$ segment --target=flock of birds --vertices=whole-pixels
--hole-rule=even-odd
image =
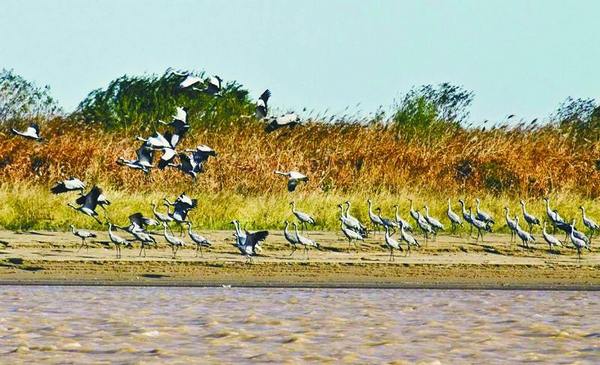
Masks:
[[[140,255],[146,255],[146,246],[156,246],[155,232],[148,227],[162,227],[162,235],[170,248],[175,259],[179,249],[185,246],[183,226],[187,226],[187,235],[196,247],[196,255],[211,245],[211,241],[193,230],[188,215],[199,203],[183,193],[172,202],[165,198],[163,202],[167,212],[158,212],[156,204],[151,203],[154,218],[145,217],[140,211],[129,215],[129,225],[121,226],[114,224],[107,215],[107,208],[111,203],[98,186],[94,186],[86,193],[86,184],[78,178],[72,177],[54,185],[50,190],[55,194],[80,192],[74,204],[68,203],[69,207],[108,227],[108,237],[115,246],[119,259],[122,247],[132,247],[132,242],[140,241]],[[187,120],[188,109],[178,106],[170,122],[158,121],[169,129],[162,133],[157,131],[146,139],[138,135],[135,139],[142,142],[134,159],[118,158],[116,163],[148,174],[154,169],[174,168],[195,179],[205,171],[205,165],[210,157],[216,157],[218,152],[206,145],[200,145],[193,149],[178,150],[180,143],[191,128]],[[412,248],[421,246],[416,237],[417,229],[421,232],[426,242],[431,236],[434,240],[438,233],[447,229],[439,219],[431,216],[427,204],[422,212],[415,208],[411,199],[409,213],[416,227],[401,217],[398,205],[394,206],[396,216],[389,218],[383,217],[380,208],[373,209],[371,200],[367,200],[371,231],[351,213],[351,205],[349,201],[339,204],[341,231],[348,241],[349,247],[364,239],[373,231],[384,231],[384,242],[390,253],[389,259],[394,260],[394,250],[403,252],[402,243],[406,244],[407,256]],[[585,207],[581,207],[583,223],[589,230],[589,237],[575,228],[575,220],[568,222],[549,206],[549,199],[545,198],[547,220],[555,230],[565,231],[564,243],[546,231],[546,220],[542,227],[542,235],[551,251],[569,240],[577,251],[579,258],[584,248],[589,250],[593,234],[600,230],[600,226],[585,214]],[[485,232],[491,232],[495,221],[491,215],[480,209],[480,199],[475,199],[475,213],[470,206],[467,210],[464,200],[460,200],[461,214],[454,213],[449,199],[446,215],[453,233],[466,222],[470,227],[470,234],[477,232],[476,241],[483,238]],[[315,225],[316,221],[312,216],[296,209],[296,203],[291,201],[291,211],[299,222],[291,222],[295,229],[290,231],[290,222],[285,220],[283,234],[292,249],[292,256],[299,246],[304,248],[307,257],[309,248],[321,248],[318,243],[304,234],[304,230],[310,225]],[[289,113],[278,116],[269,116],[268,102],[272,93],[266,89],[256,101],[255,118],[265,122],[265,132],[271,132],[281,128],[295,126],[301,122],[297,114]],[[524,200],[520,202],[524,221],[529,229],[521,228],[518,215],[511,218],[508,207],[504,207],[506,224],[511,231],[511,242],[518,236],[525,248],[535,242],[533,227],[541,224],[540,219],[527,212]],[[233,220],[235,245],[249,261],[261,250],[261,244],[269,235],[268,231],[250,232],[242,228],[238,220]],[[216,75],[205,79],[186,73],[170,71],[181,79],[177,89],[196,91],[219,97],[223,89],[223,79]],[[297,171],[273,171],[286,178],[288,191],[293,192],[301,182],[307,182],[309,177]],[[13,134],[36,141],[43,141],[38,124],[32,124],[23,131],[12,129]],[[80,249],[87,246],[86,240],[97,236],[92,232],[71,226],[72,234],[81,239]],[[132,236],[126,239],[114,232],[118,229],[126,232]],[[178,237],[171,229],[172,224],[179,225],[180,233]],[[97,207],[104,210],[104,223],[100,218]],[[158,163],[154,165],[155,153],[161,153]]]

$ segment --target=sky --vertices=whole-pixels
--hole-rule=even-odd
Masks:
[[[600,28],[596,17],[600,12],[600,1],[506,0],[387,1],[319,0],[226,1],[178,0],[85,0],[2,0],[0,15],[0,68],[7,68],[40,85],[50,85],[52,94],[70,112],[93,89],[106,87],[110,81],[124,74],[162,73],[168,68],[203,70],[242,83],[256,98],[266,87],[272,91],[271,104],[281,110],[314,109],[339,114],[349,105],[353,111],[373,112],[380,106],[388,107],[414,86],[452,82],[475,92],[470,119],[502,121],[511,113],[524,120],[548,116],[567,96],[596,98],[600,96]]]

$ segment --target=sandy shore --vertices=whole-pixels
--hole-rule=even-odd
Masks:
[[[114,248],[108,246],[108,238],[105,232],[98,232],[98,239],[90,241],[92,247],[76,252],[80,241],[69,233],[55,232],[34,232],[18,233],[1,231],[0,242],[8,243],[7,247],[0,246],[0,284],[121,285],[199,285],[338,287],[410,287],[600,289],[600,251],[585,252],[582,259],[578,260],[574,249],[563,247],[558,254],[549,254],[547,245],[541,243],[528,250],[509,242],[507,235],[488,235],[483,243],[464,237],[442,236],[405,256],[405,252],[396,254],[395,261],[389,262],[389,252],[382,245],[384,236],[376,233],[362,245],[360,251],[352,250],[347,252],[348,245],[337,232],[306,232],[321,244],[322,250],[311,250],[309,261],[300,249],[290,256],[290,249],[280,232],[273,232],[263,246],[263,252],[249,265],[233,245],[232,231],[202,232],[215,243],[199,258],[191,245],[179,252],[176,260],[172,259],[170,249],[166,246],[162,237],[158,236],[159,247],[148,251],[146,257],[139,257],[137,242],[134,249],[123,249],[123,257],[116,260]]]

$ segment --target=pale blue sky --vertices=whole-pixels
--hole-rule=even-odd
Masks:
[[[363,111],[373,111],[380,105],[387,106],[414,85],[445,82],[460,84],[476,92],[472,120],[501,120],[511,112],[526,118],[546,116],[567,96],[596,97],[600,95],[600,27],[598,23],[600,1],[333,1],[151,1],[3,0],[0,9],[0,67],[11,68],[28,79],[51,86],[53,95],[70,111],[93,89],[106,86],[109,81],[123,74],[161,73],[168,67],[202,69],[242,83],[256,96],[267,87],[273,91],[272,104],[282,109],[313,108],[335,112],[360,103]]]

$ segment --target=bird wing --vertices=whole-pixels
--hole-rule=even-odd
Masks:
[[[138,162],[142,165],[152,165],[154,151],[150,148],[144,144],[138,149],[136,153]]]
[[[249,233],[251,232],[245,231],[246,235],[245,245],[249,245],[253,248],[259,243],[263,241],[268,237],[269,233],[268,231],[260,231]]]
[[[177,154],[175,150],[169,148],[164,150],[160,160],[158,164],[158,168],[160,169],[164,169],[174,158]]]
[[[202,82],[202,79],[198,77],[190,75],[188,75],[179,85],[180,88],[187,88],[197,83]]]
[[[39,134],[40,129],[38,124],[34,123],[32,123],[28,128],[28,132],[33,131],[34,133],[34,135],[38,136]]]
[[[139,227],[143,228],[145,225],[144,218],[142,214],[143,213],[138,212],[129,216],[128,218],[131,223],[132,224],[136,225]]]
[[[64,182],[60,182],[56,184],[50,189],[53,194],[57,194],[64,193],[69,191],[69,189],[67,189]]]
[[[96,186],[95,185],[87,195],[85,195],[84,206],[94,211],[98,203],[98,197],[102,194],[102,190],[98,187]]]
[[[270,98],[271,94],[270,90],[268,89],[267,89],[260,95],[259,100],[261,100],[265,103],[264,104],[266,108],[268,100]]]

